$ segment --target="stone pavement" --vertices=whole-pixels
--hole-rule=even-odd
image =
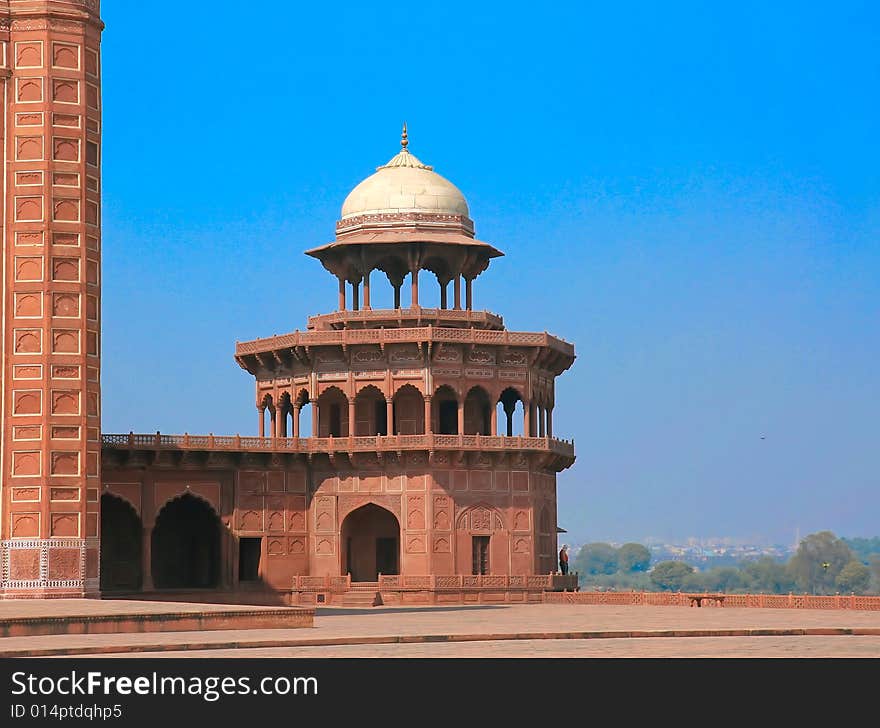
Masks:
[[[768,656],[772,655],[880,657],[880,613],[866,611],[634,606],[538,605],[387,607],[364,609],[318,607],[313,628],[236,630],[133,634],[53,635],[0,639],[0,655],[35,654],[85,654],[92,653],[151,656],[182,654],[195,657],[248,656],[401,656],[463,657],[468,656]],[[724,630],[733,635],[745,635],[756,630],[777,630],[777,635],[709,636]],[[121,609],[124,602],[91,602],[95,609]],[[802,634],[806,630],[849,630],[860,634]],[[698,636],[632,636],[632,632],[672,634],[672,630]],[[178,610],[185,605],[164,603],[157,608]],[[24,609],[46,609],[35,604]],[[137,611],[145,602],[136,602]],[[194,609],[206,605],[186,605]],[[393,644],[404,640],[412,644]]]

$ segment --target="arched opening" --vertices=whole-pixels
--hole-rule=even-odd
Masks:
[[[486,390],[479,386],[475,386],[469,391],[465,400],[464,413],[464,434],[470,434],[491,435],[491,415],[492,407],[491,400]]]
[[[401,303],[402,296],[401,292],[404,281],[408,273],[408,267],[405,260],[400,256],[389,256],[382,259],[376,263],[376,269],[380,270],[386,274],[390,288],[390,295],[391,305],[389,308],[397,309],[409,307],[409,302]]]
[[[436,390],[432,400],[432,407],[434,431],[439,434],[458,434],[458,398],[454,389],[446,384]]]
[[[393,397],[394,435],[406,435],[423,434],[425,430],[424,413],[425,408],[424,398],[419,390],[411,385],[407,384],[400,388]]]
[[[449,262],[443,258],[435,256],[427,259],[422,265],[423,270],[434,274],[434,281],[426,275],[424,294],[420,291],[425,306],[443,309],[448,308],[448,283],[452,280],[453,276]]]
[[[514,387],[508,387],[501,393],[497,406],[497,418],[499,433],[508,436],[522,436],[524,432],[524,419],[525,413],[523,400],[519,392]]]
[[[277,417],[276,422],[277,432],[276,430],[276,437],[285,438],[291,436],[291,430],[288,426],[289,415],[292,409],[291,398],[290,393],[286,392],[281,395],[277,406],[280,410],[280,417]]]
[[[258,407],[259,414],[258,429],[258,437],[271,437],[274,429],[273,419],[274,407],[272,396],[267,393],[261,401]]]
[[[158,515],[152,536],[152,571],[155,587],[159,589],[171,589],[212,588],[217,586],[220,570],[220,521],[213,509],[204,501],[187,493],[166,504]]]
[[[400,526],[395,514],[370,502],[348,514],[343,522],[341,531],[343,547],[342,574],[351,573],[352,581],[376,581],[379,574],[399,574],[399,556]]]
[[[311,437],[313,434],[313,406],[310,402],[308,390],[302,389],[298,393],[293,401],[292,422],[292,426],[291,433],[293,437]]]
[[[105,492],[101,497],[100,528],[100,588],[102,592],[123,591],[136,591],[142,588],[142,523],[134,508],[126,500]]]
[[[359,391],[355,399],[355,435],[364,436],[387,435],[387,404],[383,394],[376,386],[368,385]]]
[[[319,414],[318,420],[319,432],[319,437],[348,437],[349,433],[348,410],[348,399],[342,391],[335,386],[327,389],[319,397],[317,402]]]

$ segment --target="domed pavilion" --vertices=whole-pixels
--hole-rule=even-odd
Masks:
[[[305,251],[338,280],[338,310],[310,317],[305,330],[236,343],[235,361],[254,377],[259,436],[131,434],[104,436],[102,514],[102,554],[102,589],[119,592],[200,589],[274,595],[292,604],[471,603],[540,601],[543,590],[576,588],[576,577],[556,574],[556,474],[574,463],[573,443],[554,437],[555,379],[574,363],[574,346],[547,333],[508,331],[499,315],[474,309],[473,283],[502,252],[477,238],[463,192],[411,153],[405,125],[399,152],[360,183],[345,198],[332,242]],[[391,308],[374,308],[370,295],[382,284],[392,287]],[[439,307],[422,306],[426,285],[439,287]]]

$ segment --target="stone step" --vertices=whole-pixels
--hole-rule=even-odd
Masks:
[[[365,607],[378,606],[382,604],[381,594],[375,590],[352,590],[342,594],[341,604],[344,606],[357,607]]]

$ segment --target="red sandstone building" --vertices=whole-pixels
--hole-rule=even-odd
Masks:
[[[371,601],[379,594],[384,602],[466,602],[539,600],[545,589],[575,588],[574,577],[556,576],[556,473],[574,463],[573,443],[553,438],[554,381],[574,362],[573,345],[545,333],[507,331],[500,316],[474,309],[474,281],[501,252],[476,238],[463,193],[409,152],[405,128],[400,152],[348,194],[333,242],[306,251],[338,280],[338,310],[309,318],[306,330],[237,344],[234,359],[254,378],[259,437],[131,434],[100,436],[99,354],[100,180],[99,38],[101,27],[95,1],[0,2],[0,34],[6,53],[5,147],[3,440],[0,548],[4,597],[212,591],[232,599],[262,595],[296,604]],[[393,287],[393,309],[371,307],[371,286]],[[439,309],[420,306],[420,286],[439,286]]]

